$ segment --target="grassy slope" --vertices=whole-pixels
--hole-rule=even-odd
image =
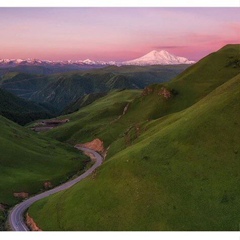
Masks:
[[[106,96],[108,94],[106,93],[92,93],[83,96],[79,98],[74,102],[67,106],[63,111],[61,115],[64,115],[72,113],[78,111],[79,109],[84,107],[92,103],[102,97]]]
[[[87,179],[68,190],[38,202],[30,208],[30,214],[41,228],[45,230],[239,230],[239,213],[240,204],[238,200],[240,196],[238,184],[240,180],[239,170],[240,114],[239,110],[240,92],[240,75],[221,86],[197,103],[185,110],[144,124],[140,126],[141,132],[140,136],[134,140],[133,145],[118,153],[103,164],[94,176]]]
[[[34,120],[41,118],[46,118],[53,117],[53,115],[45,108],[37,104],[20,98],[2,89],[0,89],[0,114],[7,118],[20,124],[23,125]]]
[[[0,103],[1,101],[0,107],[0,111],[4,111],[23,112],[29,112],[40,111],[44,111],[44,108],[32,102],[27,101],[16,96],[4,90],[0,89]]]
[[[69,118],[70,122],[66,124],[56,128],[46,133],[47,136],[55,138],[61,141],[66,141],[72,144],[89,141],[97,137],[104,140],[105,146],[107,146],[114,141],[116,137],[121,133],[123,127],[116,127],[116,124],[112,123],[117,117],[123,113],[124,107],[136,97],[140,95],[141,91],[137,90],[125,90],[123,91],[117,91],[113,92],[106,96],[100,99],[72,114],[61,117],[62,118]],[[121,126],[125,127],[125,124]]]
[[[66,180],[71,175],[84,167],[85,157],[81,156],[79,152],[63,144],[48,138],[44,137],[25,129],[1,116],[0,117],[0,124],[1,128],[0,141],[0,153],[1,151],[0,159],[0,203],[3,203],[11,205],[16,203],[17,199],[13,197],[13,192],[25,192],[34,193],[43,188],[43,183],[46,181],[50,181],[55,184],[59,183]]]
[[[49,84],[51,79],[45,76],[30,74],[18,72],[11,72],[4,74],[0,79],[0,87],[20,97],[27,99],[32,95],[32,93],[41,89],[48,84]]]

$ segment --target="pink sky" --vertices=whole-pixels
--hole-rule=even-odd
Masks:
[[[213,51],[215,51],[227,44],[232,43],[240,43],[240,8],[0,8],[0,27],[1,31],[0,46],[0,58],[31,58],[55,60],[66,60],[70,59],[75,60],[89,58],[93,60],[115,60],[117,61],[133,59],[141,56],[154,49],[164,49],[173,54],[186,57],[192,60],[198,60]]]

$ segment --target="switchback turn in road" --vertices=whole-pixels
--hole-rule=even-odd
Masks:
[[[24,201],[17,205],[10,211],[8,220],[11,228],[14,231],[30,231],[26,224],[24,220],[24,215],[27,209],[35,202],[58,192],[65,190],[71,187],[75,184],[79,182],[91,174],[97,168],[102,164],[103,158],[101,155],[93,150],[83,147],[76,147],[76,148],[85,152],[92,153],[95,158],[95,162],[93,166],[81,175],[78,177],[55,188],[42,193],[34,196]]]

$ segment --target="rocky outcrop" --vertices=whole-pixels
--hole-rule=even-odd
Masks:
[[[151,87],[147,87],[143,90],[142,95],[142,96],[146,96],[155,93],[153,94],[157,94],[157,95],[162,97],[167,100],[171,98],[173,96],[178,94],[176,90],[172,89],[169,89],[164,86],[162,86],[159,91],[157,88]]]
[[[146,96],[154,92],[154,89],[150,87],[146,87],[143,91],[141,95],[144,96]]]
[[[27,225],[31,231],[42,231],[37,225],[34,221],[33,218],[30,217],[28,213],[26,215],[26,221]]]
[[[95,151],[100,152],[98,153],[103,153],[105,151],[103,141],[101,141],[101,140],[97,138],[98,139],[94,139],[93,141],[81,144],[74,145],[77,147],[86,147]]]
[[[18,192],[20,193],[15,193],[13,194],[14,196],[15,197],[23,199],[25,199],[29,197],[29,193],[25,192]]]
[[[158,95],[162,96],[166,99],[167,99],[171,98],[172,94],[170,93],[172,92],[167,89],[168,88],[162,87],[158,93]]]
[[[45,190],[50,189],[53,187],[53,186],[51,182],[49,181],[48,181],[44,183],[44,189],[47,189]]]

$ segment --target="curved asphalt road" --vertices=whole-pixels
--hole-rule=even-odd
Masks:
[[[24,221],[24,214],[27,209],[35,202],[58,192],[65,190],[71,187],[75,184],[77,183],[88,176],[97,168],[102,164],[103,158],[100,154],[90,149],[83,147],[75,147],[78,149],[87,152],[92,153],[96,159],[96,161],[94,165],[80,176],[55,188],[42,193],[32,197],[15,206],[11,211],[9,214],[9,220],[8,220],[12,230],[15,231],[30,231]]]

